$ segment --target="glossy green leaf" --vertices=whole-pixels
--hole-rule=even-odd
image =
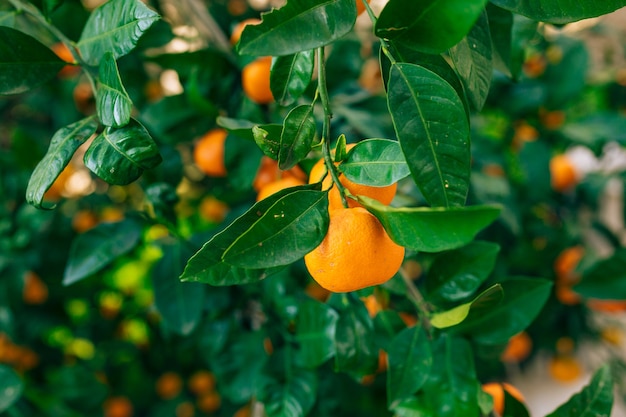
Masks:
[[[116,59],[127,54],[136,46],[137,42],[144,32],[155,22],[159,19],[159,15],[149,8],[141,0],[110,0],[92,12],[87,21],[80,37],[78,45],[82,57],[87,64],[95,66],[99,64],[105,53],[111,52]]]
[[[390,343],[388,351],[387,401],[390,409],[394,408],[403,400],[410,397],[421,388],[428,378],[432,363],[431,342],[428,335],[422,326],[412,326],[401,331]]]
[[[411,174],[399,144],[397,141],[382,139],[369,139],[357,143],[355,147],[351,149],[346,158],[339,166],[339,170],[350,180],[360,184],[383,187],[393,184]]]
[[[272,56],[281,56],[314,49],[331,43],[347,34],[353,27],[356,17],[356,9],[354,0],[330,0],[323,2],[316,0],[295,0],[287,2],[283,7],[262,15],[262,22],[257,25],[247,25],[242,34],[237,49],[241,55]]]
[[[461,79],[468,97],[471,103],[475,109],[481,110],[485,103],[490,88],[493,70],[492,53],[492,41],[489,27],[489,23],[486,12],[483,12],[467,35],[449,51],[451,59]]]
[[[538,21],[562,24],[576,21],[587,18],[595,17],[612,12],[622,7],[626,6],[626,1],[622,0],[605,0],[601,1],[591,0],[490,0],[495,4],[500,7],[525,16]]]
[[[449,331],[471,335],[473,339],[480,343],[489,344],[505,343],[510,337],[525,329],[538,315],[547,300],[551,290],[552,282],[538,278],[513,278],[502,282],[501,285],[505,296],[497,306],[488,305],[472,308],[467,318],[459,326],[452,327]]]
[[[101,134],[96,137],[85,154],[84,159],[85,166],[102,179],[110,184],[125,185],[137,180],[142,174],[146,170],[155,168],[162,160],[157,145],[147,131],[138,121],[131,119],[129,124],[121,128],[107,127]]]
[[[136,220],[130,218],[114,223],[102,223],[90,230],[76,237],[72,242],[68,262],[65,269],[63,280],[63,285],[69,285],[81,280],[101,270],[116,259],[132,250],[140,242],[142,227]]]
[[[280,56],[273,62],[270,77],[270,87],[275,100],[283,106],[287,106],[292,104],[304,93],[311,81],[313,73],[315,55],[314,50],[308,50],[285,56]]]
[[[312,300],[308,300],[301,304],[298,309],[298,314],[296,320],[296,340],[299,344],[299,355],[304,366],[313,368],[319,366],[332,357],[335,353],[334,337],[338,316],[337,312],[325,304]]]
[[[493,49],[493,65],[495,69],[510,77],[514,74],[511,69],[512,39],[513,17],[511,12],[496,6],[490,2],[486,8]]]
[[[0,364],[0,414],[9,408],[21,397],[23,389],[23,384],[21,378],[8,366]]]
[[[504,412],[503,417],[531,417],[529,412],[524,403],[512,395],[511,395],[509,391],[505,389],[504,392]]]
[[[132,102],[122,83],[115,59],[111,52],[106,52],[99,66],[99,81],[97,93],[96,107],[98,116],[102,124],[106,126],[119,127],[125,126],[130,121],[132,106]]]
[[[390,0],[381,12],[375,27],[375,33],[379,37],[396,41],[419,51],[435,54],[442,53],[460,41],[469,31],[482,12],[487,0],[428,0],[420,1]]]
[[[428,272],[428,280],[426,281],[427,299],[434,303],[445,301],[453,302],[462,300],[472,295],[489,276],[494,267],[499,250],[499,245],[489,242],[476,241],[458,249],[441,253],[436,256]]]
[[[278,155],[279,168],[283,170],[290,169],[307,156],[311,149],[311,146],[316,136],[316,123],[313,113],[314,107],[310,105],[302,105],[294,108],[288,113],[285,119],[280,141],[280,149]]]
[[[59,57],[33,37],[12,28],[0,26],[0,95],[19,94],[38,86],[55,77],[59,70],[66,65]]]
[[[299,369],[295,369],[287,373],[286,381],[272,380],[264,386],[259,395],[259,399],[264,405],[265,414],[269,417],[274,417],[303,416],[307,415],[315,403],[317,395],[318,380],[316,374],[311,371]],[[286,364],[286,366],[292,366],[292,364]]]
[[[151,274],[155,307],[162,318],[165,326],[173,332],[184,336],[190,334],[199,324],[204,306],[205,296],[205,285],[197,283],[181,283],[177,278],[182,272],[187,260],[191,254],[178,240],[170,242],[164,242],[160,245],[163,255],[155,265]]]
[[[275,160],[279,159],[279,154],[282,148],[281,141],[283,126],[279,125],[259,125],[252,128],[253,139],[265,155]]]
[[[430,320],[433,327],[440,328],[445,328],[454,326],[464,321],[469,314],[472,308],[479,308],[483,309],[489,306],[494,306],[502,300],[504,294],[500,284],[496,284],[481,293],[472,301],[455,307],[449,310],[433,314]]]
[[[254,228],[266,236],[275,234],[274,230],[261,230],[259,226],[275,220],[284,225],[284,218],[273,219],[265,217],[270,212],[280,214],[278,210],[284,206],[284,198],[295,193],[304,193],[310,198],[310,192],[321,189],[319,184],[309,186],[293,187],[278,192],[258,202],[242,215],[204,244],[202,248],[190,258],[180,279],[184,281],[196,281],[216,285],[234,285],[255,282],[264,278],[271,272],[267,268],[251,269],[251,266],[243,267],[236,267],[225,262],[223,258],[225,253],[234,245],[242,246],[243,242],[238,243],[240,236],[244,236],[248,243],[256,239],[254,234],[250,234],[250,229]],[[295,248],[290,248],[287,253],[275,255],[292,259]],[[265,261],[276,264],[278,259],[284,260],[284,258],[271,258]],[[295,210],[300,211],[303,207],[299,205]],[[317,231],[323,235],[325,235],[325,231]],[[292,262],[297,259],[288,260],[287,264]],[[262,218],[267,219],[260,222]]]
[[[386,206],[375,200],[364,196],[359,196],[358,201],[362,204],[379,219],[392,239],[397,243],[409,249],[424,252],[437,252],[459,248],[471,242],[478,232],[498,218],[501,208],[497,206],[490,205],[450,208],[430,208],[426,207],[414,208],[398,208]]]
[[[464,205],[469,187],[470,165],[470,149],[469,124],[463,103],[452,86],[436,74],[422,67],[412,64],[398,63],[391,66],[388,88],[388,105],[396,133],[412,175],[427,201],[433,206],[451,207]]]
[[[568,401],[546,416],[547,417],[607,417],[612,414],[613,402],[613,387],[614,383],[610,365],[604,365],[595,372],[589,384],[584,387],[581,391],[573,395]]]
[[[350,373],[357,376],[361,376],[373,373],[377,367],[378,357],[378,350],[375,343],[375,334],[372,320],[361,300],[350,294],[341,295],[343,307],[337,322],[334,340],[335,344],[335,371]]]
[[[626,299],[626,249],[622,248],[614,252],[610,257],[601,260],[587,270],[583,272],[582,278],[580,282],[574,286],[574,290],[585,297],[603,299]]]
[[[43,198],[45,193],[52,185],[58,176],[68,164],[76,151],[81,145],[95,133],[98,126],[97,121],[92,117],[88,117],[58,130],[52,137],[47,153],[41,161],[36,166],[30,178],[26,192],[26,198],[28,202],[38,208],[51,208],[55,206],[45,207],[43,203]]]

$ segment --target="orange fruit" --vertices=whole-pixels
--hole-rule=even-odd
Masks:
[[[68,164],[61,172],[50,187],[44,194],[44,200],[54,202],[58,202],[65,192],[65,186],[70,177],[77,171],[72,164]]]
[[[407,327],[411,327],[417,324],[418,321],[416,316],[412,314],[405,312],[399,312],[398,314],[400,318],[405,324]]]
[[[322,287],[315,281],[311,281],[305,288],[305,293],[312,298],[322,302],[326,302],[331,293],[326,289]]]
[[[547,66],[547,62],[545,57],[539,54],[535,54],[526,59],[526,60],[523,64],[523,71],[526,76],[530,78],[535,78],[539,77],[544,74]]]
[[[357,15],[359,15],[365,11],[365,6],[362,1],[363,0],[356,0],[356,3]],[[368,1],[368,3],[369,5],[370,1]]]
[[[363,297],[362,300],[367,310],[370,317],[375,317],[379,312],[383,310],[383,307],[376,296],[373,294],[366,297]]]
[[[244,92],[248,98],[258,104],[266,104],[271,103],[274,99],[270,87],[270,74],[272,58],[269,56],[259,58],[245,66],[242,71],[242,85]]]
[[[196,404],[199,410],[205,413],[212,413],[216,411],[220,408],[221,404],[221,397],[216,391],[212,391],[202,395],[197,399]]]
[[[212,222],[219,223],[224,220],[225,217],[229,210],[228,205],[212,196],[208,196],[201,201],[199,208],[199,212],[202,217],[207,220]]]
[[[96,109],[95,98],[93,90],[89,82],[84,81],[78,83],[75,87],[73,91],[73,98],[76,109],[83,114],[90,115],[94,113]]]
[[[570,284],[575,283],[579,278],[575,276],[574,271],[584,255],[584,248],[579,245],[569,247],[561,251],[555,260],[553,265],[555,273],[557,277],[557,281]]]
[[[618,313],[626,311],[626,300],[609,300],[593,299],[589,299],[586,303],[588,308],[595,311],[609,313]]]
[[[258,192],[266,185],[279,179],[286,177],[293,177],[306,182],[307,176],[305,172],[297,165],[285,171],[279,169],[278,162],[267,156],[263,156],[258,170],[252,185],[254,190]]]
[[[239,40],[244,29],[248,25],[256,25],[262,22],[257,18],[250,18],[244,20],[237,23],[233,30],[231,34],[230,41],[231,45],[235,45]]]
[[[61,42],[57,42],[51,46],[52,51],[62,60],[70,64],[75,64],[74,58],[69,48],[65,44]],[[73,65],[66,65],[59,71],[58,76],[61,78],[69,78],[79,73],[80,71],[80,67]]]
[[[384,283],[394,276],[400,267],[404,258],[405,249],[391,240],[382,225],[374,215],[361,207],[347,209],[340,208],[330,212],[330,221],[327,233],[320,245],[304,257],[305,264],[312,277],[323,287],[333,292],[348,292]]]
[[[548,111],[542,110],[539,115],[542,123],[547,129],[554,130],[560,128],[565,123],[566,117],[565,113],[560,110]]]
[[[559,154],[552,157],[549,164],[551,179],[551,185],[554,190],[559,192],[563,192],[568,190],[575,186],[579,181],[579,177],[575,167],[569,158],[563,154]]]
[[[570,355],[559,355],[554,357],[550,360],[548,369],[551,376],[557,381],[567,383],[577,380],[582,374],[582,368],[577,359]]]
[[[624,338],[624,334],[623,330],[618,327],[610,326],[603,329],[602,330],[600,335],[602,340],[612,345],[617,346],[621,346]]]
[[[237,410],[233,416],[234,417],[251,417],[251,411],[250,406],[247,405]]]
[[[386,205],[390,204],[395,196],[397,189],[397,183],[388,186],[380,187],[376,187],[359,184],[347,179],[343,174],[339,174],[339,180],[344,187],[353,195],[363,195],[377,200]],[[325,175],[326,171],[324,160],[320,159],[312,168],[309,177],[309,184],[318,182],[324,177],[322,184],[322,189],[326,189],[331,188],[329,195],[329,211],[343,207],[340,194],[337,188],[332,182],[330,174]],[[359,203],[353,199],[347,198],[349,207],[362,207]]]
[[[526,332],[523,331],[510,338],[505,349],[500,358],[502,362],[515,363],[521,362],[529,356],[532,350],[533,345],[532,340]]]
[[[285,177],[270,183],[266,185],[260,189],[257,195],[257,201],[262,200],[275,193],[284,189],[305,184],[305,182],[297,178],[291,177]]]
[[[132,404],[128,398],[121,396],[111,397],[106,400],[103,405],[104,413],[104,417],[132,417],[134,412]]]
[[[561,284],[557,283],[555,287],[555,295],[561,304],[568,305],[578,305],[581,301],[581,296],[572,290],[570,285]]]
[[[198,396],[205,394],[214,390],[216,382],[215,377],[212,373],[206,370],[201,370],[196,372],[189,378],[188,383],[189,390],[194,394]]]
[[[23,299],[26,304],[31,304],[31,305],[44,303],[48,297],[48,287],[41,279],[37,274],[31,271],[27,271],[24,277]]]
[[[72,222],[72,229],[77,233],[83,233],[95,227],[98,223],[98,217],[93,211],[89,210],[80,210],[73,215]]]
[[[227,133],[224,129],[217,128],[210,131],[200,138],[196,144],[193,153],[193,160],[197,167],[205,174],[212,177],[225,177],[227,174],[224,158],[225,150],[225,144]]]
[[[179,395],[181,391],[183,386],[183,382],[181,378],[177,373],[173,372],[166,372],[160,376],[157,380],[155,385],[155,389],[159,397],[163,399],[170,399],[174,398]]]
[[[505,390],[512,396],[521,402],[525,401],[524,397],[518,389],[510,384],[505,382],[501,383],[497,382],[490,383],[486,383],[482,385],[482,390],[493,397],[493,409],[497,415],[503,415],[504,411],[505,401],[505,397],[504,392]]]

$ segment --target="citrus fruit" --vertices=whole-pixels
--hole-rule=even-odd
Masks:
[[[52,51],[62,60],[70,64],[75,64],[75,61],[71,51],[65,44],[61,42],[57,42],[51,46]],[[61,78],[69,78],[79,73],[80,71],[80,67],[73,65],[66,65],[59,71],[58,76]]]
[[[260,189],[257,195],[257,201],[264,199],[273,194],[284,189],[305,184],[305,182],[297,178],[291,177],[285,177],[270,183],[266,185]]]
[[[202,172],[211,177],[225,177],[227,173],[224,160],[225,149],[225,143],[227,135],[226,131],[222,129],[213,129],[200,138],[196,144],[193,153],[193,158],[196,165]]]
[[[77,233],[83,233],[91,229],[97,225],[99,220],[97,215],[91,210],[78,210],[74,215],[72,219],[72,229]]]
[[[211,222],[219,223],[219,222],[223,221],[225,217],[229,210],[228,205],[212,196],[203,198],[199,206],[199,214],[205,219]]]
[[[552,157],[549,164],[549,168],[551,177],[551,185],[554,190],[560,192],[567,191],[577,184],[579,180],[577,171],[570,159],[564,154],[559,154]]]
[[[26,304],[32,304],[30,305],[40,304],[44,303],[48,297],[48,287],[41,279],[37,274],[29,270],[24,276],[23,299]]]
[[[215,377],[212,373],[206,370],[200,370],[196,372],[189,378],[188,383],[189,390],[194,394],[198,396],[205,394],[214,390],[216,382]]]
[[[156,382],[155,387],[158,396],[163,399],[170,399],[174,398],[179,395],[182,389],[183,383],[182,379],[177,373],[173,372],[166,372],[159,377]]]
[[[584,248],[579,245],[575,246],[569,247],[559,253],[554,262],[553,267],[558,281],[562,283],[573,283],[578,280],[574,273],[577,266],[583,257],[584,253]]]
[[[369,186],[356,183],[350,180],[341,173],[338,178],[342,185],[352,194],[366,196],[377,200],[386,205],[390,204],[395,196],[397,189],[397,183],[388,186],[380,187]],[[329,210],[331,211],[343,207],[340,194],[336,186],[332,183],[332,179],[329,174],[324,177],[326,171],[326,167],[323,159],[321,159],[312,167],[309,177],[309,184],[318,182],[324,178],[322,182],[322,189],[326,189],[331,188],[329,195]],[[358,202],[352,199],[348,198],[348,205],[353,208],[362,206]]]
[[[526,332],[523,331],[510,338],[505,349],[500,358],[502,362],[513,363],[518,363],[528,358],[532,350],[533,345],[532,340]]]
[[[132,404],[128,398],[121,396],[111,397],[105,401],[103,405],[104,411],[104,417],[131,417],[134,413]]]
[[[593,299],[589,299],[586,303],[588,308],[595,311],[607,313],[618,313],[626,311],[626,300],[611,300]]]
[[[356,0],[356,3],[357,15],[359,15],[365,11],[365,6],[362,1],[363,0]],[[368,2],[369,4],[369,1]]]
[[[493,397],[493,408],[497,415],[503,415],[505,406],[505,396],[504,392],[505,390],[512,396],[521,402],[525,401],[523,396],[519,390],[510,384],[506,383],[493,382],[491,383],[487,383],[482,385],[482,390]]]
[[[219,393],[212,391],[202,395],[197,399],[196,404],[199,410],[206,413],[212,413],[219,409],[221,405],[221,398]]]
[[[394,276],[400,267],[403,261],[405,249],[391,240],[382,225],[376,217],[362,207],[354,208],[340,208],[330,212],[330,221],[327,233],[320,245],[304,257],[305,264],[312,277],[323,287],[333,292],[348,292],[384,283]]]
[[[270,157],[264,156],[262,158],[254,180],[252,185],[254,190],[258,192],[266,185],[279,179],[286,177],[292,177],[297,178],[303,181],[306,181],[307,177],[306,173],[297,165],[287,170],[283,170],[279,169],[278,162]]]
[[[242,85],[244,92],[248,98],[258,104],[268,104],[274,100],[270,87],[270,71],[272,62],[272,58],[269,56],[259,58],[245,66],[242,71]]]
[[[557,381],[567,383],[577,380],[582,374],[582,367],[576,358],[570,355],[559,355],[554,357],[550,360],[548,369],[551,376]]]
[[[248,25],[255,25],[261,23],[261,20],[257,18],[250,18],[242,21],[236,24],[231,34],[230,41],[231,45],[235,45],[239,40],[244,29]]]

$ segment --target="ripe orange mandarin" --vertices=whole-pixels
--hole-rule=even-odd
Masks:
[[[270,56],[265,56],[257,59],[244,67],[242,71],[242,87],[247,97],[258,104],[266,104],[271,103],[274,99],[270,87],[270,74],[272,59]]]
[[[523,331],[510,338],[506,347],[501,356],[501,361],[509,363],[518,363],[528,358],[532,350],[533,344],[532,340],[526,332]]]
[[[521,402],[524,402],[525,400],[523,396],[519,390],[510,384],[506,383],[500,383],[494,382],[490,383],[482,384],[482,390],[493,397],[493,408],[497,415],[503,415],[504,411],[505,401],[505,397],[504,392],[505,390],[512,396]]]
[[[576,169],[570,159],[565,154],[560,154],[552,157],[549,164],[551,179],[551,186],[555,191],[562,192],[572,188],[578,183],[579,179]]]
[[[181,376],[174,372],[166,372],[159,377],[156,382],[155,386],[155,390],[160,398],[165,399],[170,399],[174,398],[179,395],[181,391],[183,386],[183,382]]]
[[[375,216],[362,207],[345,209],[341,208],[330,212],[330,221],[327,234],[319,246],[305,256],[304,260],[309,273],[322,287],[334,292],[347,292],[381,284],[391,279],[401,266],[404,256],[405,249],[391,240],[382,225]]]
[[[239,40],[244,29],[248,25],[256,25],[262,22],[257,18],[250,18],[242,21],[237,24],[232,31],[230,39],[231,45],[235,45]]]
[[[257,201],[262,200],[275,193],[284,189],[300,185],[305,185],[304,181],[294,177],[285,177],[270,183],[262,187],[257,195]]]
[[[200,138],[195,147],[193,153],[193,159],[198,168],[208,176],[217,177],[225,177],[227,173],[224,160],[224,150],[227,133],[224,129],[213,129]]]

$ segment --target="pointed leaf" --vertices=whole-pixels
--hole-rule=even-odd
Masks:
[[[388,349],[388,366],[387,389],[388,407],[393,410],[401,401],[410,397],[421,388],[428,378],[432,364],[432,358],[431,343],[428,335],[422,326],[413,326],[405,329],[395,336]]]
[[[586,386],[578,393],[574,395],[564,404],[545,417],[607,417],[611,415],[613,404],[613,379],[609,365],[604,365],[595,372],[590,383]]]
[[[336,352],[335,357],[335,370],[340,371],[347,372],[357,376],[361,376],[373,373],[377,367],[378,357],[378,350],[375,343],[375,335],[373,323],[366,309],[361,300],[348,294],[341,297],[344,302],[344,309],[340,312],[340,316],[336,326],[335,337],[334,339]]]
[[[471,296],[488,277],[494,268],[499,249],[499,245],[489,242],[475,241],[459,249],[438,254],[430,267],[426,284],[427,294],[427,299],[436,304],[443,301],[456,302]]]
[[[88,117],[58,130],[52,137],[47,153],[42,160],[38,163],[33,172],[29,181],[26,193],[26,198],[29,204],[33,204],[36,208],[52,208],[43,206],[43,198],[45,193],[52,185],[58,176],[68,164],[76,151],[81,145],[95,133],[98,126],[97,122],[94,117]]]
[[[287,377],[285,381],[280,381],[272,379],[269,383],[265,385],[259,394],[259,399],[264,405],[265,414],[269,417],[276,417],[303,416],[307,415],[315,403],[317,395],[318,380],[316,374],[307,370],[297,369],[287,373]],[[292,364],[286,364],[286,366],[292,366]]]
[[[78,47],[85,62],[94,66],[98,65],[106,52],[111,52],[116,59],[127,54],[136,46],[137,42],[144,32],[155,22],[159,19],[159,15],[149,8],[141,0],[110,0],[92,12],[86,23],[78,43]]]
[[[495,5],[538,21],[561,24],[572,22],[587,18],[595,17],[612,12],[622,7],[626,6],[626,1],[622,0],[605,0],[601,1],[591,0],[491,0]]]
[[[279,138],[282,131],[282,124],[260,124],[252,122],[248,120],[231,118],[220,116],[216,120],[217,124],[229,132],[244,139],[255,140],[253,129],[256,125],[257,126],[265,131],[270,132],[271,135]]]
[[[464,321],[473,307],[484,308],[498,304],[502,299],[504,295],[501,284],[495,284],[478,295],[475,299],[468,303],[463,304],[446,311],[440,312],[433,314],[430,321],[433,327],[440,328],[450,327],[458,324]]]
[[[302,105],[292,109],[285,118],[283,130],[281,136],[281,144],[278,156],[279,168],[285,170],[293,167],[308,155],[316,135],[316,125],[313,113],[314,107],[310,105]]]
[[[137,120],[131,119],[129,124],[121,128],[107,127],[101,134],[96,137],[85,154],[84,163],[92,172],[110,184],[125,185],[137,180],[145,170],[155,168],[162,160],[156,144],[145,128]]]
[[[66,266],[63,281],[63,285],[69,285],[85,278],[99,271],[119,257],[133,249],[138,243],[141,237],[142,226],[134,219],[127,219],[114,223],[102,223],[90,230],[76,237],[72,242],[68,262]]]
[[[586,297],[602,299],[626,299],[626,249],[622,248],[617,250],[608,258],[601,260],[584,272],[581,281],[574,286],[574,290],[578,293]]]
[[[313,368],[319,366],[335,354],[334,336],[338,317],[337,312],[325,304],[321,303],[317,301],[309,300],[299,306],[296,321],[296,340],[299,344],[299,355],[304,366]]]
[[[8,409],[21,397],[23,389],[23,384],[20,378],[10,367],[0,364],[0,413],[2,413]]]
[[[451,208],[397,208],[386,206],[375,200],[364,196],[359,196],[358,201],[362,204],[379,219],[392,239],[397,243],[409,249],[425,252],[438,252],[458,248],[471,242],[478,232],[498,218],[501,208],[497,206],[478,206]]]
[[[463,104],[453,87],[436,74],[422,67],[412,64],[398,63],[391,66],[388,90],[388,105],[397,136],[414,179],[430,205],[447,207],[463,205],[468,194],[470,167],[470,148],[469,125]]]
[[[49,49],[34,38],[17,30],[8,27],[0,26],[0,95],[18,94],[29,90],[55,77],[59,71],[67,64]]]
[[[347,157],[339,166],[339,170],[350,180],[357,183],[372,186],[379,186],[379,187],[391,185],[411,174],[399,144],[397,141],[382,139],[369,139],[360,142],[348,153]]]
[[[450,56],[465,88],[468,97],[474,108],[480,111],[484,105],[490,88],[493,70],[492,53],[492,41],[489,29],[489,22],[485,11],[480,16],[475,24],[465,38],[452,48],[450,50]]]
[[[191,254],[182,245],[178,240],[173,242],[164,242],[161,246],[164,255],[155,265],[151,274],[154,293],[154,300],[155,306],[166,327],[175,333],[185,336],[190,334],[198,325],[204,307],[205,295],[205,286],[197,283],[182,283],[177,278],[183,270],[187,260]]]
[[[308,50],[285,56],[280,56],[273,62],[270,77],[270,87],[273,95],[277,102],[284,106],[291,105],[304,93],[311,81],[313,73],[315,55],[314,50]]]
[[[351,30],[356,18],[356,9],[354,0],[330,0],[322,2],[315,0],[295,0],[287,2],[283,7],[262,15],[262,22],[257,25],[247,25],[243,32],[238,47],[238,52],[243,55],[269,56],[281,56],[314,49],[331,43],[347,34]]]
[[[469,31],[483,10],[487,0],[428,0],[418,1],[390,0],[383,9],[376,23],[375,32],[378,37],[389,39],[399,42],[419,51],[435,54],[442,53],[460,41]]]
[[[129,123],[132,109],[132,102],[122,83],[115,59],[111,53],[107,52],[104,56],[100,64],[99,71],[99,83],[97,93],[96,107],[99,119],[105,126],[120,127],[124,126]]]
[[[253,139],[265,155],[275,160],[278,160],[280,151],[282,150],[281,141],[282,132],[284,128],[280,125],[257,125],[252,128]]]

